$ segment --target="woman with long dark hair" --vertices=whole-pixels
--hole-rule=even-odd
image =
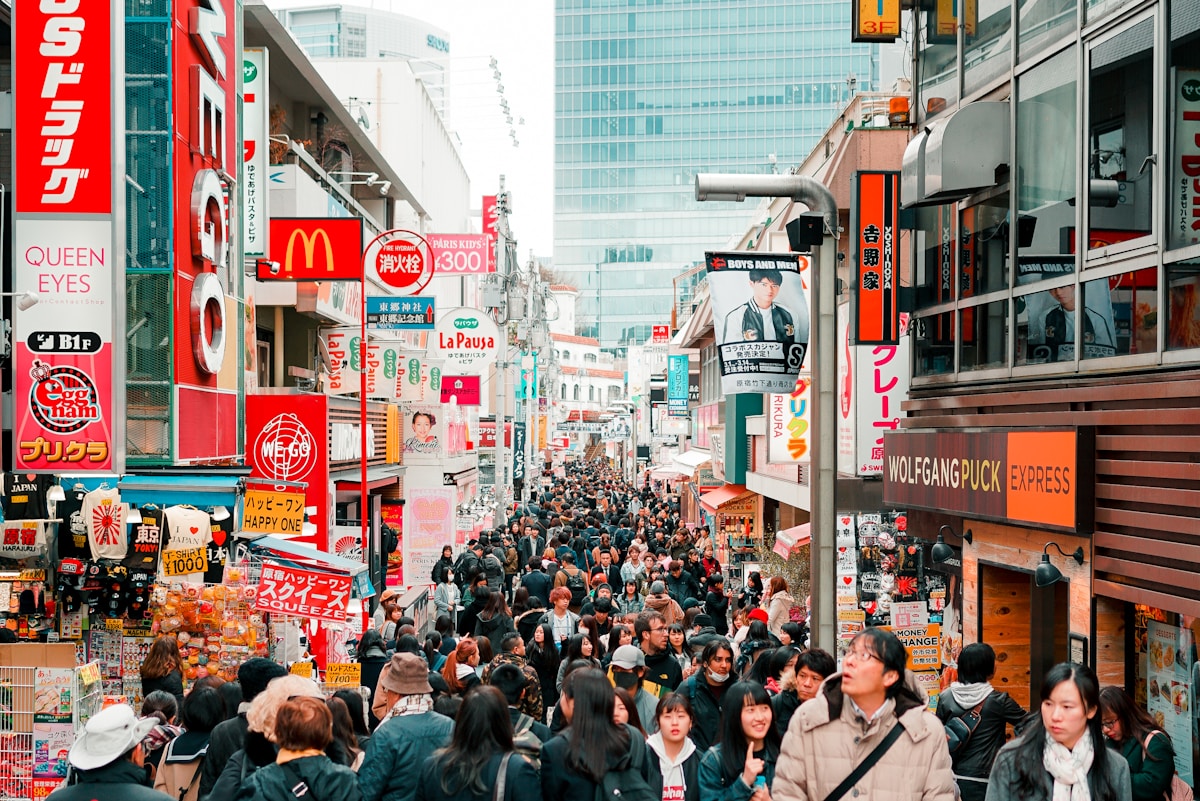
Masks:
[[[619,725],[614,722],[614,688],[602,671],[590,669],[572,670],[564,681],[560,707],[569,724],[563,732],[545,743],[541,751],[541,781],[543,801],[561,801],[565,799],[592,799],[607,773],[634,768],[648,786],[652,775],[650,764],[652,760],[642,735],[627,725]]]
[[[184,697],[182,680],[183,676],[183,664],[177,640],[174,636],[163,635],[153,642],[140,668],[142,687],[142,696],[146,697],[156,690],[163,690],[175,696],[178,708],[182,709]]]
[[[501,643],[505,635],[516,630],[511,613],[502,592],[491,592],[483,609],[478,616],[474,632],[477,640],[484,638],[488,639],[492,646],[493,653],[501,653]]]
[[[594,615],[583,615],[580,619],[578,633],[586,638],[591,642],[592,648],[592,656],[602,663],[605,652],[605,649],[598,631],[599,627]]]
[[[637,730],[643,737],[647,736],[645,728],[641,721],[640,716],[633,696],[628,689],[615,688],[614,711],[614,721],[618,724],[625,724]]]
[[[1160,801],[1169,796],[1175,769],[1173,744],[1168,734],[1159,727],[1146,711],[1137,706],[1131,697],[1122,688],[1111,686],[1101,690],[1099,698],[1102,729],[1105,733],[1108,747],[1121,754],[1129,765],[1132,801]]]
[[[760,573],[753,570],[748,576],[746,582],[739,594],[737,600],[737,609],[751,609],[758,608],[761,604],[764,593],[764,587]]]
[[[415,801],[515,801],[529,797],[530,788],[537,786],[538,776],[531,763],[513,751],[513,728],[505,698],[495,687],[479,686],[468,692],[456,716],[454,731],[449,745],[435,752],[424,764],[416,790]],[[498,790],[502,780],[503,790]]]
[[[550,624],[543,624],[535,628],[531,637],[526,642],[526,661],[537,673],[542,692],[543,708],[549,710],[557,704],[559,693],[556,685],[561,659],[560,653]]]
[[[561,692],[564,679],[566,665],[577,660],[583,660],[592,664],[597,669],[601,668],[601,664],[594,654],[592,641],[583,634],[575,634],[568,641],[564,650],[562,659],[556,680],[556,686]]]
[[[1132,797],[1129,767],[1126,760],[1104,746],[1098,681],[1090,667],[1061,662],[1048,672],[1041,686],[1039,715],[1032,717],[1021,737],[1002,748],[995,761],[989,781],[986,799],[992,801],[1126,801]]]
[[[367,718],[368,706],[362,693],[356,689],[345,688],[336,691],[332,696],[341,699],[346,706],[350,717],[351,728],[355,736],[357,748],[364,753],[371,736]]]
[[[702,756],[698,774],[701,801],[743,801],[764,786],[769,794],[774,779],[775,764],[780,752],[780,740],[774,725],[774,713],[766,689],[754,682],[742,681],[731,685],[724,696],[720,741]]]

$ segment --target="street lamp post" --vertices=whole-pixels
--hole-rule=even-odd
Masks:
[[[825,218],[824,235],[817,251],[813,272],[813,292],[816,297],[816,324],[813,331],[814,361],[812,368],[813,391],[816,403],[810,426],[817,445],[813,453],[814,486],[810,484],[811,510],[811,594],[815,601],[811,628],[811,645],[832,651],[836,645],[835,602],[832,585],[835,569],[834,538],[836,511],[836,387],[837,365],[836,338],[836,238],[838,227],[837,204],[829,189],[811,177],[796,175],[697,174],[694,194],[698,201],[743,201],[747,197],[786,197],[805,204]]]

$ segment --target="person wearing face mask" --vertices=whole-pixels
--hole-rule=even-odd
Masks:
[[[724,638],[715,638],[706,645],[701,655],[702,670],[688,678],[680,690],[688,699],[692,707],[693,724],[689,735],[701,751],[708,749],[717,739],[724,700],[728,689],[736,682],[732,674],[733,652],[731,644]]]
[[[654,732],[656,725],[656,711],[659,698],[643,687],[646,670],[644,652],[630,644],[617,647],[613,653],[609,669],[609,679],[615,687],[627,690],[633,695],[639,718],[644,722],[648,730]]]

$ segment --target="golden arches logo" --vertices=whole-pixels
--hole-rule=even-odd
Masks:
[[[332,243],[324,228],[319,228],[310,233],[301,228],[295,228],[289,237],[284,256],[283,268],[285,273],[289,275],[293,273],[293,261],[297,237],[301,240],[303,249],[305,273],[310,273],[314,271],[314,258],[318,241],[323,242],[326,268],[326,272],[334,273],[335,265]]]

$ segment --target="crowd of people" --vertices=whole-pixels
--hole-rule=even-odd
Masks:
[[[129,706],[115,706],[93,716],[70,752],[74,783],[53,795],[60,801],[226,801],[523,801],[540,797],[546,801],[620,796],[625,801],[831,801],[854,798],[989,801],[1161,801],[1175,779],[1172,740],[1118,687],[1101,690],[1092,670],[1072,663],[1055,666],[1041,684],[1040,707],[1031,714],[991,684],[996,654],[983,642],[962,649],[956,682],[941,694],[935,715],[907,666],[907,651],[892,632],[872,627],[855,636],[838,667],[832,654],[808,646],[807,602],[798,605],[783,578],[751,575],[737,592],[726,585],[708,530],[682,525],[677,505],[648,480],[636,490],[600,464],[585,465],[550,487],[493,535],[474,541],[457,557],[449,546],[433,569],[436,624],[423,638],[386,592],[371,627],[356,643],[363,687],[325,696],[318,685],[262,658],[243,663],[236,683],[195,682],[183,696],[169,638],[159,640],[142,673],[147,692],[139,720]]]

